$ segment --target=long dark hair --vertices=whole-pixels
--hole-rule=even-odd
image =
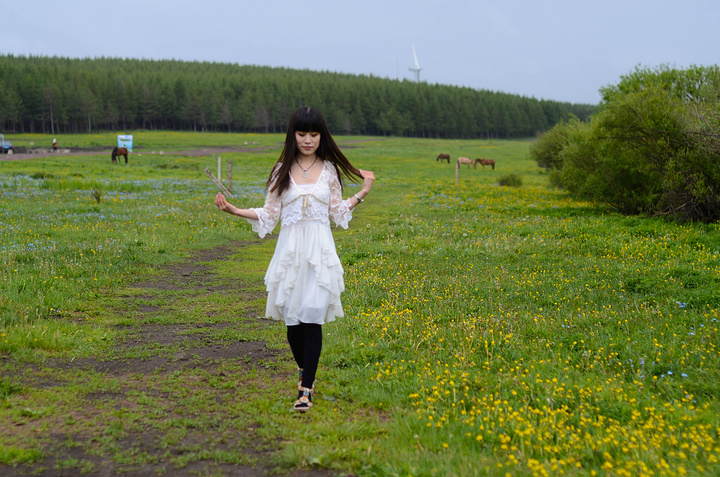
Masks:
[[[279,167],[275,166],[267,182],[269,192],[277,191],[279,195],[290,186],[290,170],[293,162],[299,152],[295,135],[296,131],[307,132],[315,132],[320,133],[320,144],[315,154],[321,159],[329,162],[336,168],[342,189],[343,185],[343,176],[349,180],[357,183],[362,177],[360,171],[352,165],[334,141],[321,114],[315,107],[302,107],[295,111],[289,122],[284,146],[278,161]]]

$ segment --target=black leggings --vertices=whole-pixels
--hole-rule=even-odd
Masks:
[[[321,352],[322,346],[322,325],[314,324],[301,323],[298,325],[287,326],[287,339],[298,367],[303,369],[302,378],[302,386],[311,389],[314,382]]]

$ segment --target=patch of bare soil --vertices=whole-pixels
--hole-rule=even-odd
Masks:
[[[169,445],[167,432],[172,436],[173,429],[160,430],[162,426],[126,426],[121,436],[111,442],[115,449],[114,455],[108,455],[107,448],[97,451],[104,438],[87,430],[113,413],[131,411],[139,406],[136,394],[143,394],[152,400],[160,419],[169,419],[179,412],[175,403],[184,396],[160,386],[145,386],[146,382],[180,371],[193,371],[181,394],[192,394],[195,390],[193,380],[213,379],[234,381],[237,377],[228,377],[223,371],[223,363],[240,362],[249,367],[275,360],[279,352],[258,341],[227,340],[219,342],[209,335],[237,325],[214,321],[205,323],[159,324],[144,319],[165,311],[165,303],[153,305],[143,305],[132,310],[137,325],[129,328],[123,342],[117,344],[120,357],[134,350],[168,348],[173,352],[155,354],[145,358],[137,358],[52,360],[32,383],[36,388],[53,388],[68,385],[59,378],[53,379],[52,370],[66,372],[85,372],[123,383],[123,387],[89,392],[82,397],[88,404],[87,409],[74,409],[69,415],[53,417],[55,421],[16,428],[19,436],[40,433],[50,444],[43,462],[13,467],[0,465],[0,473],[3,477],[38,476],[142,477],[163,475],[175,477],[204,476],[224,476],[255,477],[279,474],[266,464],[277,450],[257,436],[252,426],[242,430],[215,425],[217,435],[208,435],[208,428],[185,429],[179,441]],[[157,301],[154,290],[188,290],[214,292],[211,286],[213,273],[207,262],[226,259],[247,243],[238,242],[222,247],[200,251],[183,263],[172,265],[156,278],[132,285],[148,292],[131,296],[136,300]],[[222,419],[222,413],[253,412],[237,405],[239,398],[236,388],[244,383],[234,384],[226,388],[213,388],[213,399],[219,407],[218,413],[204,412],[203,418]],[[190,459],[184,467],[173,464],[189,449],[210,449],[214,452],[240,453],[260,465],[228,464],[210,457]],[[330,477],[332,473],[320,469],[282,474],[294,477]],[[287,380],[288,376],[274,376],[266,369],[262,380]],[[62,430],[69,419],[88,424],[71,427],[72,431]],[[123,462],[129,456],[140,456],[137,464]],[[253,326],[258,326],[257,318],[253,318]],[[197,370],[207,370],[205,377]]]
[[[268,150],[277,149],[277,147],[255,147],[251,148],[231,146],[225,146],[186,150],[148,150],[138,149],[129,155],[130,159],[134,155],[139,155],[168,154],[190,156],[194,157],[215,155],[233,152],[250,153],[263,152]],[[74,148],[72,149],[62,149],[55,153],[50,150],[38,150],[34,152],[30,152],[9,154],[0,154],[0,161],[24,160],[45,157],[60,156],[78,156],[106,154],[110,163],[112,148],[105,148],[101,149],[93,148]]]

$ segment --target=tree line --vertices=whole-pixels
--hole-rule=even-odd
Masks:
[[[76,59],[53,57],[0,55],[0,131],[16,133],[75,133],[142,129],[245,132],[283,132],[291,113],[299,106],[311,105],[321,109],[332,132],[346,134],[451,138],[530,137],[572,116],[585,120],[595,111],[595,105],[567,103],[462,87],[386,79],[370,76],[220,63],[108,58]]]

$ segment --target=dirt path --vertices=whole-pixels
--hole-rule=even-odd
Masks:
[[[180,154],[188,156],[194,156],[215,155],[233,152],[249,153],[252,152],[261,152],[269,150],[277,149],[282,146],[272,147],[264,147],[242,148],[231,146],[213,147],[199,149],[185,150],[149,150],[137,149],[133,154],[137,155],[140,154],[146,155],[159,154]],[[44,152],[28,153],[0,154],[0,161],[25,160],[46,157],[77,156],[96,155],[106,154],[109,161],[111,150],[106,148],[100,149],[64,149],[54,155],[51,151]]]
[[[243,476],[288,475],[296,477],[330,477],[333,473],[315,470],[280,473],[269,464],[280,443],[267,442],[260,431],[264,421],[257,421],[252,405],[243,393],[275,394],[271,399],[278,400],[274,386],[288,387],[294,378],[272,366],[284,350],[273,349],[264,342],[251,338],[259,328],[270,326],[267,320],[258,319],[256,310],[231,321],[226,310],[211,308],[212,296],[231,293],[241,299],[258,301],[264,295],[257,291],[242,292],[242,281],[218,277],[212,270],[211,262],[225,259],[252,244],[237,242],[198,252],[185,262],[163,268],[153,279],[134,284],[116,297],[116,311],[122,317],[117,329],[122,339],[113,344],[108,356],[77,359],[54,359],[42,366],[1,366],[2,371],[15,370],[14,380],[37,392],[43,389],[52,390],[53,396],[66,395],[48,411],[29,410],[14,422],[0,423],[0,433],[13,436],[16,442],[32,442],[45,448],[43,461],[11,467],[0,465],[0,475],[5,477],[34,476],[173,476]],[[172,319],[177,313],[202,316],[180,320]],[[281,400],[292,399],[290,390]]]

